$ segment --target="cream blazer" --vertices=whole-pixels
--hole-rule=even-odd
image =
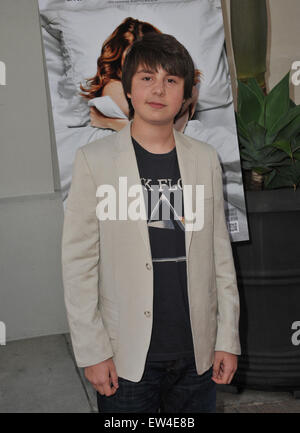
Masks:
[[[118,376],[136,382],[140,381],[143,374],[152,331],[153,305],[153,268],[147,223],[146,219],[132,220],[98,220],[95,209],[101,198],[95,196],[97,188],[104,184],[112,185],[118,191],[119,177],[126,177],[128,186],[141,184],[134,149],[131,142],[130,123],[119,132],[79,148],[76,153],[72,176],[72,182],[66,204],[62,240],[62,265],[65,301],[71,338],[77,365],[81,367],[91,366],[112,357],[115,364]],[[222,171],[216,152],[212,146],[193,139],[174,130],[174,135],[180,171],[183,185],[204,185],[204,224],[202,230],[185,231],[189,307],[196,366],[199,375],[209,369],[213,362],[214,350],[240,354],[240,344],[238,331],[239,313],[239,298],[231,246],[224,214]],[[184,210],[187,205],[184,198]]]

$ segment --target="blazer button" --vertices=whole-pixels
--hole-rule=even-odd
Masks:
[[[150,317],[151,316],[151,312],[149,311],[145,311],[144,313],[146,317]]]
[[[149,271],[150,269],[151,271],[152,267],[150,263],[146,263],[146,267]]]

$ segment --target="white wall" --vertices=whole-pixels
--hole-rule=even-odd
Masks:
[[[52,116],[48,105],[41,35],[37,0],[0,0],[0,60],[6,64],[6,85],[0,85],[0,144],[1,148],[0,167],[0,321],[6,324],[6,341],[64,332],[68,330],[64,305],[61,266],[61,235],[64,212],[61,196],[56,147],[53,133]]]

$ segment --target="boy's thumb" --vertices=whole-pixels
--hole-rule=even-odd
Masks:
[[[118,377],[117,373],[115,369],[111,369],[110,374],[113,385],[117,388],[119,387],[118,381]]]
[[[216,359],[214,360],[213,369],[213,377],[217,377],[219,373],[220,367],[221,359]]]

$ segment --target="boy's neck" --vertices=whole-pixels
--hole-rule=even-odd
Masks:
[[[161,125],[155,125],[135,119],[131,123],[131,134],[134,139],[143,147],[149,152],[158,154],[167,153],[171,151],[175,146],[175,141],[173,131],[173,124]]]

